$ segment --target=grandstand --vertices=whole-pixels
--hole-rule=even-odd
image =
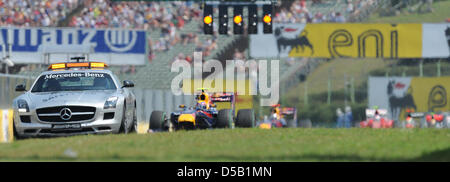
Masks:
[[[52,27],[59,26],[59,23],[65,20],[69,14],[84,2],[80,0],[57,0],[39,1],[17,0],[2,0],[0,3],[0,26],[12,25],[16,26],[33,27]]]
[[[196,45],[192,44],[183,45],[181,44],[175,44],[172,49],[165,52],[156,52],[155,56],[147,66],[136,68],[136,74],[120,74],[122,79],[136,80],[140,87],[162,89],[169,89],[171,83],[166,81],[171,79],[178,74],[176,73],[170,73],[170,63],[180,54],[187,56],[191,55],[195,50]],[[314,68],[317,63],[307,59],[301,60],[297,59],[289,62],[283,59],[280,63],[281,82],[287,82],[289,79],[290,85],[294,85],[293,79],[298,79],[302,75],[309,73]],[[244,38],[240,36],[220,35],[214,35],[215,42],[217,43],[217,49],[215,49],[208,55],[203,57],[205,61],[214,58],[223,61],[234,57],[222,54],[228,50],[228,52],[232,52],[236,46],[230,46],[239,39]],[[316,14],[333,15],[338,9],[345,13],[346,2],[340,1],[333,3],[329,1],[313,4],[310,0],[306,4],[309,8],[310,14]],[[201,21],[194,21],[189,23],[188,23],[178,31],[180,34],[193,32],[198,34],[199,42],[205,42],[212,37],[209,35],[201,35]],[[150,33],[150,40],[158,40],[158,31]],[[248,56],[248,47],[244,46],[240,51],[244,52],[245,59],[251,59]],[[281,7],[285,3],[299,3],[302,1],[282,1]],[[351,12],[341,15],[344,16],[350,16]],[[324,21],[337,21],[331,18]],[[245,41],[239,44],[249,44]],[[228,14],[232,14],[231,8]],[[275,11],[284,11],[280,9]],[[244,10],[244,15],[247,13]],[[277,21],[276,17],[274,21]]]
[[[250,58],[248,54],[248,40],[247,35],[206,35],[202,34],[201,11],[199,3],[183,2],[160,3],[156,2],[114,2],[105,0],[99,1],[90,1],[60,0],[58,1],[47,1],[42,5],[58,10],[60,14],[68,15],[54,21],[52,25],[44,24],[20,24],[24,26],[57,26],[56,22],[64,22],[68,26],[86,28],[134,28],[147,30],[149,43],[147,48],[149,60],[144,66],[115,66],[111,68],[122,79],[134,80],[139,88],[168,89],[171,83],[166,81],[171,79],[178,74],[170,72],[171,63],[178,58],[193,61],[193,51],[202,51],[204,60],[215,59],[222,61],[233,58],[237,47],[245,60]],[[356,2],[344,1],[311,1],[297,0],[295,1],[280,1],[280,6],[275,8],[276,16],[273,22],[312,22],[316,23],[325,22],[336,22],[348,20],[354,12],[358,12],[356,7],[362,7],[373,4],[373,0],[368,1],[361,6],[361,1]],[[304,70],[311,71],[316,61],[305,59],[280,60],[281,83],[289,80],[290,85],[294,84],[293,79],[299,80],[300,75],[307,75]],[[40,74],[43,68],[30,70],[24,70],[20,73],[33,76]],[[355,4],[353,11],[347,10],[349,3]],[[336,15],[340,14],[345,18],[340,20]],[[232,14],[231,7],[228,14]],[[244,8],[244,15],[248,12]],[[54,8],[56,6],[62,8]]]
[[[202,34],[200,16],[200,11],[199,4],[195,4],[190,2],[175,2],[169,3],[147,2],[122,2],[100,1],[86,1],[80,4],[82,11],[75,11],[69,19],[68,26],[84,28],[134,28],[147,30],[148,34],[148,39],[151,43],[149,47],[149,62],[144,65],[137,68],[133,66],[113,67],[111,69],[118,74],[121,79],[126,79],[135,80],[138,87],[147,88],[165,89],[170,88],[170,83],[166,81],[171,79],[178,73],[171,73],[170,70],[171,63],[176,59],[185,59],[188,57],[193,60],[192,55],[194,51],[203,51],[205,60],[213,58],[236,39],[237,37],[225,35],[217,35],[213,38]],[[28,75],[35,76],[46,68],[38,68],[30,70],[24,70],[20,73]],[[194,41],[182,41],[186,36],[195,36]],[[177,23],[171,21],[170,17],[177,17]],[[145,17],[144,21],[138,21],[141,17]],[[119,10],[123,13],[115,13],[114,10]],[[58,21],[63,21],[67,18],[63,18]],[[44,26],[41,23],[36,26]]]

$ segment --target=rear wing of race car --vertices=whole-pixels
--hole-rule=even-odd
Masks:
[[[414,112],[410,113],[411,115],[411,117],[416,118],[421,118],[425,116],[425,113],[421,112]]]
[[[376,109],[366,109],[366,117],[374,117],[375,115]],[[378,114],[381,116],[386,116],[387,114],[387,109],[378,109]]]
[[[235,102],[236,102],[234,93],[213,93],[210,98],[210,99],[213,103],[218,102],[229,102],[231,103],[231,107],[234,117],[235,111]]]
[[[291,115],[293,116],[293,120],[296,121],[297,121],[297,111],[296,107],[282,107],[280,113],[283,115],[287,115],[291,116]]]
[[[235,102],[235,98],[233,93],[213,93],[211,96],[211,101],[214,102]]]

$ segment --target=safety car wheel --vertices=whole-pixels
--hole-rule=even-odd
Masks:
[[[119,133],[122,133],[127,134],[129,131],[126,115],[126,106],[124,106],[122,117],[120,129],[119,128]]]
[[[15,140],[16,140],[24,139],[24,137],[18,135],[18,132],[16,130],[15,123],[13,120],[13,135]]]
[[[131,128],[129,132],[132,133],[136,133],[138,129],[137,116],[137,111],[135,106],[133,117],[133,122],[132,120],[133,124],[132,122]]]
[[[237,116],[235,124],[237,126],[235,127],[250,128],[254,127],[255,123],[255,119],[254,112],[252,109],[241,109],[243,110],[239,110]]]

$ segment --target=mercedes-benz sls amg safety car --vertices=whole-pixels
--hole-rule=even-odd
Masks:
[[[116,76],[110,71],[104,68],[108,66],[101,62],[68,62],[64,63],[51,64],[47,71],[40,74],[34,82],[29,90],[26,90],[25,85],[16,85],[16,92],[25,92],[13,100],[14,120],[14,132],[17,137],[50,136],[65,136],[77,134],[118,133],[121,132],[126,133],[135,131],[137,127],[136,114],[136,106],[135,97],[129,88],[134,87],[134,83],[130,81],[125,81],[121,84]]]

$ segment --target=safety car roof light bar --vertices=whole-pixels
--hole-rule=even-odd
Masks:
[[[97,69],[102,69],[106,67],[108,67],[108,65],[102,62],[78,62],[74,63],[59,63],[51,64],[48,68],[48,70],[66,70],[70,68],[78,68]]]

